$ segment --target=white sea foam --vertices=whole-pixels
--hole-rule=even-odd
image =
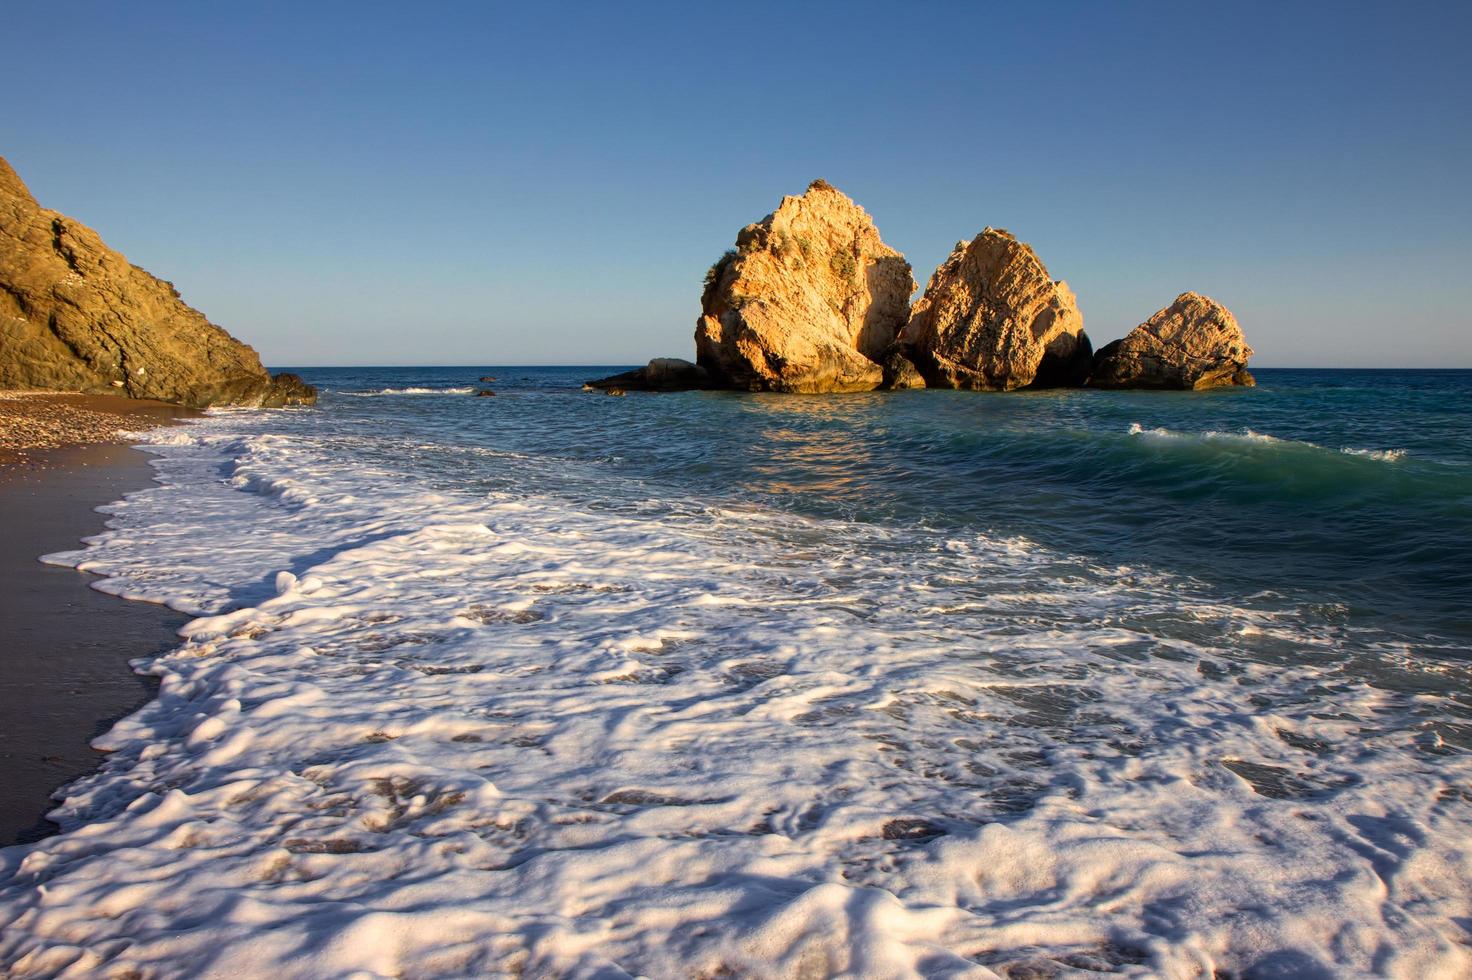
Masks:
[[[1161,439],[1239,442],[1244,444],[1277,445],[1288,447],[1300,447],[1315,450],[1326,450],[1323,446],[1310,441],[1285,439],[1247,429],[1234,432],[1207,430],[1197,433],[1183,433],[1160,427],[1147,429],[1139,423],[1131,423],[1128,429],[1130,435],[1151,437]],[[1390,462],[1399,461],[1407,455],[1405,449],[1389,449],[1381,450],[1361,448],[1345,447],[1338,450],[1342,454]]]
[[[1223,441],[1256,444],[1287,444],[1321,448],[1312,443],[1280,439],[1273,436],[1246,429],[1235,432],[1228,432],[1216,430],[1206,430],[1198,433],[1180,432],[1161,427],[1146,429],[1139,423],[1130,423],[1128,434],[1165,439],[1208,441]]]
[[[1369,458],[1384,461],[1394,462],[1403,459],[1407,452],[1403,449],[1392,449],[1382,450],[1351,448],[1346,447],[1339,450],[1344,454]]]
[[[448,388],[411,387],[385,388],[372,391],[346,391],[338,393],[355,397],[371,397],[397,395],[464,395],[473,393],[476,389],[472,386],[468,386]]]
[[[1027,540],[919,533],[898,548],[891,531],[745,508],[643,502],[617,509],[560,490],[484,496],[430,489],[301,434],[269,434],[268,423],[235,414],[152,435],[163,485],[113,507],[113,529],[61,561],[106,574],[105,589],[197,612],[180,648],[146,666],[161,682],[159,698],[98,741],[111,752],[100,773],[72,785],[56,813],[67,833],[0,856],[0,968],[19,975],[159,973],[174,975],[907,976],[1088,975],[1191,977],[1254,969],[1267,975],[1467,976],[1472,887],[1468,762],[1415,714],[1416,698],[1367,684],[1330,657],[1285,671],[1278,649],[1336,640],[1332,629],[1281,611],[1237,608],[1149,570],[1095,567]]]

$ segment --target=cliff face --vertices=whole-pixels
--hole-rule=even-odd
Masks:
[[[197,407],[215,404],[268,405],[311,404],[317,393],[293,375],[270,376],[251,347],[239,342],[182,301],[174,287],[128,262],[125,257],[107,247],[94,231],[68,217],[40,206],[8,163],[0,157],[0,388],[71,390],[164,400]]]
[[[883,374],[877,362],[906,321],[909,297],[916,286],[904,256],[884,244],[867,212],[824,181],[815,181],[801,197],[785,197],[775,212],[738,233],[737,246],[711,269],[695,334],[698,363],[718,386],[749,390],[811,392],[872,390],[880,384]]]
[[[988,228],[970,242],[959,242],[945,262],[935,270],[900,337],[901,346],[930,387],[988,390],[1008,390],[1032,386],[1081,385],[1087,377],[1092,351],[1074,295],[1065,282],[1052,280],[1035,251],[1005,231]]]
[[[1095,358],[1090,386],[1108,388],[1148,388],[1193,390],[1223,386],[1256,384],[1246,366],[1253,354],[1234,316],[1222,305],[1209,298],[1191,291],[1179,295],[1172,305],[1157,312],[1122,339],[1102,347]]]

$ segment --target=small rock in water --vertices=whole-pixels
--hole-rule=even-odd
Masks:
[[[626,391],[621,388],[608,388],[605,393],[610,396],[624,397],[626,395]]]
[[[712,386],[711,378],[706,370],[691,362],[677,358],[654,358],[645,367],[585,383],[584,390],[608,389],[655,391],[679,391],[704,389]]]
[[[488,389],[481,389],[476,392],[476,396],[479,397],[495,396],[496,393],[492,390]]]
[[[497,377],[493,376],[483,376],[478,380],[483,383],[491,383],[497,381]]]

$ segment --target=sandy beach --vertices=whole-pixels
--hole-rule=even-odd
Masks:
[[[157,605],[123,601],[88,588],[92,576],[38,562],[39,555],[75,546],[81,538],[102,531],[107,517],[94,509],[149,485],[152,473],[146,454],[119,443],[119,433],[164,424],[194,413],[169,405],[99,395],[0,393],[0,582],[0,661],[8,679],[0,689],[0,764],[6,776],[0,796],[0,846],[39,839],[57,830],[43,815],[51,808],[51,792],[96,767],[99,757],[89,742],[151,697],[154,683],[131,672],[128,661],[169,647],[185,617]]]

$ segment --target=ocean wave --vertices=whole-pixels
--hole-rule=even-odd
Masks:
[[[1216,430],[1205,430],[1198,433],[1174,431],[1163,427],[1145,428],[1141,423],[1131,423],[1127,431],[1129,435],[1167,440],[1232,442],[1252,445],[1294,447],[1322,451],[1332,451],[1325,447],[1311,441],[1286,439],[1248,429],[1232,432]],[[1341,454],[1389,462],[1401,461],[1406,455],[1406,449],[1386,449],[1382,450],[1348,447],[1337,450]]]
[[[467,386],[448,388],[435,388],[411,386],[400,388],[386,388],[368,391],[342,391],[334,393],[355,397],[366,397],[416,395],[466,395],[475,392],[476,388],[472,386]]]

